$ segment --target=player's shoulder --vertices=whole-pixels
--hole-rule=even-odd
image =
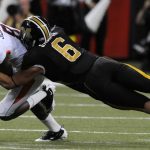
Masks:
[[[53,28],[52,26],[51,32],[52,36],[51,40],[55,39],[57,37],[65,37],[66,39],[67,35],[65,33],[64,29],[58,26],[54,26]]]
[[[54,26],[51,31],[52,35],[52,37],[49,43],[53,42],[56,38],[57,38],[56,42],[58,39],[58,37],[61,42],[64,41],[63,43],[66,44],[67,43],[71,45],[78,45],[76,44],[75,44],[65,32],[64,29],[58,26]]]
[[[0,65],[2,63],[6,56],[6,53],[8,42],[5,38],[4,36],[5,36],[3,31],[0,25]]]
[[[51,33],[55,35],[60,34],[64,34],[65,33],[63,28],[62,28],[58,26],[54,26],[53,28],[52,26]]]
[[[21,31],[17,29],[6,25],[2,23],[0,23],[0,35],[1,39],[14,39],[18,40],[19,38],[20,32]]]

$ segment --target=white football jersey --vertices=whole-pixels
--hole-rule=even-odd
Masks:
[[[22,44],[19,39],[19,30],[12,28],[1,23],[0,24],[0,65],[3,62],[6,57],[7,54],[9,53],[10,58],[9,59],[13,66],[14,67],[18,69],[20,68],[23,58],[23,57],[27,50],[26,49]]]

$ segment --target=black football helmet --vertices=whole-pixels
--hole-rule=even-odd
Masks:
[[[50,25],[49,24],[46,19],[43,18],[39,16],[33,16],[29,17],[22,22],[21,26],[20,39],[23,44],[28,50],[33,47],[35,46],[39,46],[44,47],[49,40],[50,40],[51,36],[52,35],[50,31],[51,29]]]

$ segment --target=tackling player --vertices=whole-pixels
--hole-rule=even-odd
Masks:
[[[51,114],[48,114],[51,112],[53,99],[53,93],[55,89],[54,85],[50,82],[49,81],[46,87],[44,87],[44,93],[40,90],[41,82],[42,84],[44,78],[43,76],[39,76],[33,81],[26,85],[22,87],[18,87],[8,92],[8,93],[5,97],[0,103],[0,118],[3,120],[10,120],[16,118],[19,114],[18,115],[17,110],[20,106],[22,104],[27,100],[31,103],[33,101],[30,99],[36,99],[37,95],[41,95],[38,97],[40,102],[35,106],[34,106],[37,102],[33,104],[31,111],[37,116],[37,118],[41,120],[41,122],[48,127],[50,131],[49,131],[42,137],[36,140],[36,141],[40,141],[55,140],[68,137],[67,136],[67,134],[64,128],[60,128],[62,127],[56,122]],[[26,48],[22,45],[19,39],[19,31],[13,28],[7,26],[3,24],[0,24],[0,72],[7,73],[5,74],[12,75],[13,73],[12,66],[8,64],[10,63],[9,62],[13,65],[13,68],[18,70],[20,69],[24,54],[27,52]],[[46,96],[45,94],[46,91]]]
[[[9,76],[5,75],[5,79],[2,80],[0,75],[1,84],[5,87],[11,88],[28,83],[30,81],[40,74],[44,74],[45,76],[53,81],[62,83],[78,91],[88,94],[97,100],[100,100],[109,105],[115,108],[121,109],[134,110],[150,113],[150,99],[142,94],[135,91],[150,93],[150,77],[140,70],[128,64],[124,64],[109,58],[101,57],[94,55],[80,47],[72,41],[68,37],[61,28],[54,26],[50,27],[46,20],[40,17],[33,16],[24,20],[22,25],[21,34],[21,39],[24,44],[29,51],[25,55],[22,66],[23,71],[21,71],[12,76],[12,81]],[[26,102],[20,108],[20,113],[27,108],[31,106]]]

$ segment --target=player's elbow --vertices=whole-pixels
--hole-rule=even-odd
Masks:
[[[14,88],[14,84],[10,83],[2,85],[5,89],[10,90]]]
[[[30,82],[36,78],[40,73],[41,75],[41,68],[37,67],[32,67],[28,69],[17,73],[12,77],[13,81],[14,81],[15,85],[19,86],[24,85]]]
[[[13,79],[12,81],[10,77],[10,80],[5,81],[1,82],[2,87],[3,87],[8,90],[13,89],[15,86],[16,88],[16,86],[13,81]]]

